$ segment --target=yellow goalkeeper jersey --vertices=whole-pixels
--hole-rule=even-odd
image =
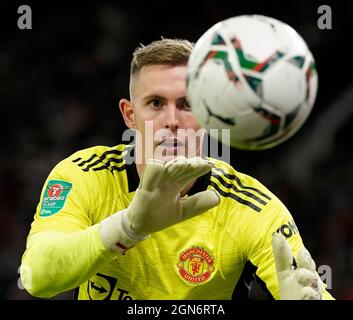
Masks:
[[[278,286],[271,244],[272,234],[277,231],[282,233],[288,240],[295,256],[303,244],[297,227],[290,213],[275,195],[254,178],[236,171],[233,167],[219,160],[209,159],[215,166],[210,172],[198,179],[188,195],[207,189],[216,189],[221,196],[221,201],[218,206],[196,217],[153,234],[146,240],[142,241],[123,255],[118,254],[106,261],[99,271],[83,281],[77,289],[77,299],[117,300],[140,299],[239,299],[248,297],[251,282],[256,279],[271,298],[278,299]],[[127,208],[133,197],[139,181],[135,164],[128,164],[124,155],[128,150],[124,144],[112,147],[99,146],[79,151],[61,162],[52,170],[45,183],[29,235],[51,230],[69,233],[86,229],[97,224],[105,218],[116,212]],[[67,246],[66,269],[61,266],[50,265],[54,283],[56,273],[61,276],[85,254],[84,246],[81,253],[74,252],[70,257],[70,247]],[[325,292],[325,297],[330,298],[329,293]],[[90,269],[89,263],[85,268]]]

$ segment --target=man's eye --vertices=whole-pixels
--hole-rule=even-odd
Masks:
[[[183,100],[182,107],[185,111],[186,110],[191,110],[191,108],[188,102],[185,100],[184,102]]]
[[[158,99],[154,99],[150,101],[150,105],[152,105],[154,107],[160,107],[162,104],[160,100]]]

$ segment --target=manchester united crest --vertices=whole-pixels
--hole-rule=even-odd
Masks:
[[[179,273],[183,279],[189,283],[196,284],[204,283],[209,279],[211,275],[214,270],[214,257],[209,254],[208,251],[201,247],[193,247],[182,252],[179,256],[179,261],[177,265],[179,269]]]

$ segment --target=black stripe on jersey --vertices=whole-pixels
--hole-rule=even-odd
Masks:
[[[93,156],[92,154],[88,160],[83,160],[82,162],[78,163],[78,167],[79,166],[81,167],[87,163],[91,162],[91,161],[97,157],[100,158],[95,154],[93,154]]]
[[[82,160],[82,158],[78,158],[72,161],[75,163],[84,171],[87,172],[90,170],[97,171],[105,169],[110,170],[112,173],[114,170],[119,171],[123,171],[124,169],[124,164],[120,167],[111,164],[114,163],[123,163],[124,159],[123,160],[122,153],[124,151],[116,150],[108,150],[101,155],[99,156],[96,154],[92,154],[89,158],[88,160]],[[114,156],[109,158],[106,157],[111,154],[116,156]],[[81,168],[87,164],[88,164],[85,168]],[[91,161],[95,159],[99,158],[93,162]],[[96,166],[101,164],[101,166],[97,167]],[[104,160],[107,159],[106,163]]]
[[[244,199],[243,199],[236,195],[232,193],[223,191],[214,181],[210,181],[210,186],[214,187],[218,193],[222,196],[227,197],[229,197],[242,204],[245,205],[258,212],[261,212],[259,211],[263,210],[254,204]]]
[[[218,180],[220,183],[221,184],[228,189],[232,189],[233,191],[237,193],[241,193],[253,199],[263,205],[266,205],[267,203],[267,202],[255,195],[245,190],[241,190],[236,187],[235,184],[229,183],[228,183],[224,180],[223,175],[216,175],[214,174],[211,176]]]
[[[102,168],[102,169],[99,170],[105,169],[104,168],[109,169],[110,166],[112,162],[119,163],[121,163],[125,160],[122,158],[117,158],[111,157],[113,158],[108,158],[108,160],[104,165],[104,166],[98,168]],[[97,160],[90,164],[86,167],[81,170],[86,171],[87,171],[98,164],[100,164],[104,162],[100,159]],[[93,168],[94,171],[97,171],[97,168]],[[111,168],[115,167],[116,166],[111,166]]]
[[[245,265],[241,275],[235,286],[232,296],[232,300],[248,300],[251,296],[251,290],[252,284],[255,279],[259,284],[270,300],[274,300],[274,298],[268,289],[265,282],[260,278],[256,274],[258,267],[254,266],[250,261],[247,261]]]
[[[135,163],[131,163],[133,164],[125,164],[126,174],[128,185],[129,194],[130,193],[136,191],[139,185],[140,181]]]
[[[87,163],[91,162],[93,159],[98,158],[102,161],[107,157],[107,155],[113,154],[118,156],[122,156],[121,155],[123,151],[117,150],[109,150],[105,152],[100,156],[99,156],[96,154],[92,154],[90,158],[79,163],[78,166],[82,167],[83,166]]]
[[[122,167],[113,166],[109,166],[103,165],[103,166],[91,169],[94,171],[98,171],[106,169],[112,171],[110,172],[116,171],[120,172],[125,170],[125,165],[120,166]]]
[[[267,195],[258,189],[256,188],[243,185],[239,178],[235,175],[226,173],[223,169],[216,167],[214,167],[214,169],[221,172],[223,176],[231,180],[235,180],[241,188],[254,191],[255,192],[267,199],[271,201],[271,197]]]

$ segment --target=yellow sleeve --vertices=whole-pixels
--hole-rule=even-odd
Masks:
[[[26,290],[34,296],[48,298],[77,287],[94,275],[107,262],[113,259],[117,254],[107,250],[102,243],[99,233],[99,225],[95,225],[84,230],[68,233],[56,231],[44,231],[36,233],[28,237],[27,248],[22,258],[21,271],[21,280]]]
[[[299,249],[304,245],[298,229],[291,214],[287,209],[277,198],[273,198],[261,212],[254,215],[250,223],[247,224],[243,234],[242,242],[249,260],[256,267],[257,280],[263,283],[274,299],[279,300],[279,295],[278,284],[274,259],[272,251],[272,234],[275,232],[281,232],[286,238],[292,249],[293,256],[296,257]],[[323,299],[334,299],[326,289],[323,294]]]
[[[21,273],[21,279],[25,288],[34,296],[43,297],[51,297],[62,292],[70,290],[80,285],[98,271],[103,264],[114,258],[116,254],[106,249],[100,238],[98,224],[91,225],[90,213],[94,204],[90,204],[86,199],[95,199],[87,194],[93,192],[88,189],[90,185],[77,167],[67,158],[55,167],[46,180],[28,238],[26,250],[22,258]]]

